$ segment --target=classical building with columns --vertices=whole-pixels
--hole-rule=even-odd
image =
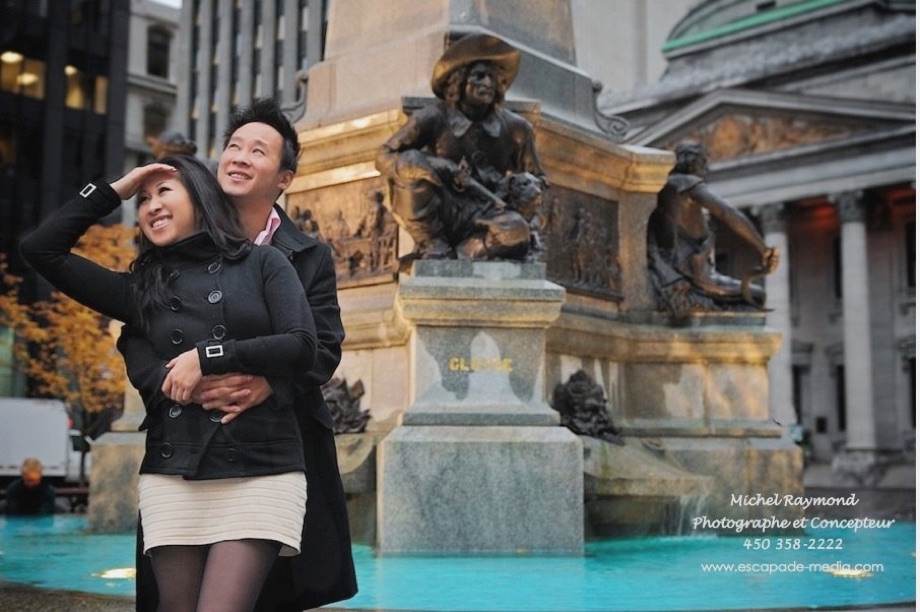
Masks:
[[[784,340],[770,367],[771,411],[777,422],[801,426],[809,459],[834,463],[837,474],[871,485],[888,461],[913,460],[916,423],[915,314],[915,54],[915,2],[855,0],[754,1],[705,0],[696,4],[672,30],[664,48],[669,67],[659,82],[602,101],[605,110],[630,120],[628,143],[668,149],[685,140],[701,141],[708,149],[711,171],[707,180],[713,190],[756,220],[768,243],[781,252],[781,267],[766,279],[769,309],[767,324],[783,333]],[[755,255],[722,231],[718,240],[717,267],[737,277],[758,263]]]

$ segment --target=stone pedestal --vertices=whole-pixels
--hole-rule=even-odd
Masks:
[[[378,542],[381,553],[503,553],[540,552],[581,554],[583,549],[583,449],[578,437],[558,425],[558,416],[544,401],[544,331],[559,314],[565,291],[545,279],[543,265],[499,262],[416,261],[413,276],[400,284],[396,305],[412,329],[410,340],[411,403],[400,425],[382,441],[378,454]]]
[[[92,449],[93,459],[91,471],[89,493],[89,504],[87,512],[87,528],[90,533],[127,533],[136,530],[138,513],[137,493],[138,469],[144,454],[145,435],[139,432],[108,432],[95,441]]]
[[[137,430],[144,416],[143,404],[136,390],[129,385],[125,395],[125,408],[123,416],[113,423],[112,430],[95,440],[92,447],[93,458],[90,476],[89,503],[87,514],[87,529],[93,533],[126,533],[136,530],[138,513],[137,490],[139,468],[145,449],[146,434]]]
[[[92,447],[93,458],[90,475],[89,502],[87,513],[87,529],[93,533],[127,533],[136,530],[138,513],[137,490],[139,468],[144,454],[146,433],[137,431],[145,416],[145,409],[138,392],[126,382],[123,416],[112,424],[111,430],[94,441]],[[116,339],[121,332],[121,324],[112,321],[109,331]]]

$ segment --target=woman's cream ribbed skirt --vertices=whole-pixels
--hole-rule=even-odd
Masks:
[[[278,475],[210,480],[185,480],[180,476],[140,474],[138,489],[140,510],[144,534],[144,552],[148,554],[151,548],[167,545],[204,545],[226,540],[253,539],[273,540],[282,543],[280,556],[293,556],[300,552],[301,536],[307,496],[305,476],[303,472],[292,472]]]

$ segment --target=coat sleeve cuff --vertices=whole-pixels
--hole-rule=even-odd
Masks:
[[[196,342],[196,348],[198,352],[201,370],[203,375],[221,374],[238,370],[236,355],[236,346],[235,341],[231,340],[223,342],[211,340]]]

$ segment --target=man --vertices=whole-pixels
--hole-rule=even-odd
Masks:
[[[390,204],[394,216],[416,243],[416,258],[522,259],[530,248],[530,223],[508,201],[509,182],[512,175],[531,172],[546,187],[545,175],[535,151],[532,127],[525,119],[503,108],[504,95],[517,74],[520,56],[516,48],[493,36],[474,33],[449,46],[435,66],[431,80],[432,88],[439,101],[413,112],[407,121],[379,150],[376,161],[377,169],[389,180]]]
[[[296,396],[290,400],[302,407],[297,413],[304,444],[308,498],[300,556],[278,558],[270,574],[256,608],[260,610],[303,610],[352,597],[357,591],[343,488],[338,470],[331,416],[322,397],[321,385],[331,378],[341,359],[341,345],[344,335],[336,292],[334,264],[329,246],[299,231],[275,201],[294,179],[300,149],[296,131],[273,100],[258,100],[250,107],[237,110],[231,118],[217,170],[218,183],[236,207],[245,233],[257,244],[270,244],[287,255],[302,281],[315,320],[318,343],[317,365],[299,381]],[[274,393],[269,380],[263,377],[237,374],[206,380],[195,390],[194,401],[206,409],[224,412],[223,422],[228,422]],[[125,356],[129,378],[144,398],[160,389],[165,370],[150,346],[126,330],[117,344]],[[138,556],[138,609],[156,609],[155,583],[148,559]]]
[[[658,197],[657,205],[650,218],[648,228],[648,251],[650,278],[659,295],[660,302],[675,316],[682,317],[693,311],[712,311],[742,309],[747,307],[762,308],[766,297],[761,286],[750,284],[752,276],[770,274],[778,266],[778,254],[775,248],[768,247],[753,224],[741,213],[709,189],[704,180],[708,172],[708,160],[702,145],[692,142],[679,144],[675,151],[676,163]],[[709,227],[704,210],[760,253],[761,264],[741,281],[718,273],[713,266],[714,236]]]
[[[6,514],[12,516],[34,516],[49,515],[55,513],[56,489],[49,483],[43,480],[43,465],[37,458],[28,458],[23,461],[20,471],[21,477],[13,481],[6,490]]]

